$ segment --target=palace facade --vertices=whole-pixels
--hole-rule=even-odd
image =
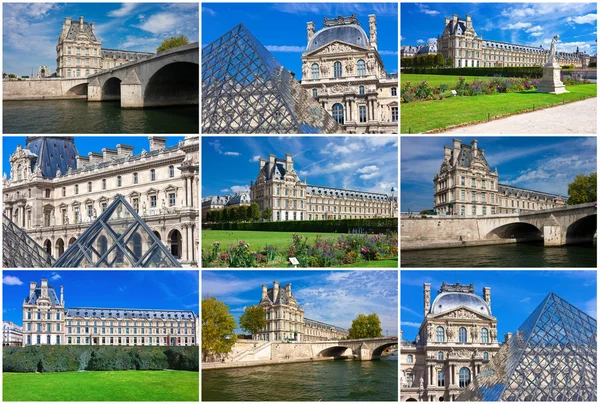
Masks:
[[[10,321],[3,321],[2,338],[2,346],[23,346],[23,328],[14,323]]]
[[[465,389],[500,348],[497,338],[497,319],[492,315],[491,288],[483,287],[482,297],[475,294],[473,285],[450,285],[443,283],[435,298],[431,304],[431,285],[424,282],[423,289],[424,298],[423,302],[424,318],[414,341],[401,341],[400,354],[400,363],[401,401],[453,401]]]
[[[268,208],[272,209],[272,221],[349,219],[385,217],[397,217],[398,213],[397,198],[393,196],[393,188],[392,195],[311,185],[307,184],[306,179],[302,182],[294,168],[294,162],[291,154],[287,154],[285,159],[276,159],[276,155],[270,154],[268,161],[262,158],[259,159],[259,173],[255,182],[251,182],[250,189],[250,200],[258,204],[261,212]]]
[[[162,310],[107,308],[66,308],[64,298],[64,288],[60,286],[60,300],[53,286],[49,285],[47,279],[42,279],[40,284],[30,281],[30,292],[23,302],[23,346],[32,345],[113,345],[142,346],[191,346],[198,345],[199,320],[195,312],[186,310]]]
[[[262,296],[259,305],[264,309],[267,322],[266,327],[261,331],[252,337],[257,340],[274,341],[294,340],[297,341],[318,341],[337,340],[348,336],[348,330],[332,325],[309,319],[304,317],[304,310],[298,303],[292,292],[291,283],[286,284],[283,288],[278,282],[274,280],[272,288],[268,288],[267,285],[262,285]]]
[[[250,196],[248,191],[240,191],[233,194],[222,196],[210,196],[202,199],[202,219],[206,219],[206,213],[211,210],[221,210],[221,209],[239,206],[249,206],[251,203]]]
[[[57,56],[57,75],[64,78],[75,77],[85,77],[113,67],[150,57],[154,53],[109,49],[102,48],[101,42],[96,36],[94,29],[94,23],[85,23],[82,15],[78,21],[74,21],[70,18],[66,17],[61,30],[56,48]]]
[[[199,137],[189,136],[172,146],[166,146],[167,138],[154,136],[149,137],[149,150],[134,155],[134,147],[119,143],[115,148],[104,147],[100,152],[89,152],[87,156],[79,155],[74,137],[27,136],[25,147],[18,146],[16,151],[10,156],[10,180],[4,173],[3,182],[3,213],[56,259],[79,237],[119,194],[123,195],[150,228],[184,266],[197,264],[199,243]]]
[[[453,139],[453,147],[444,146],[444,159],[441,165],[439,174],[434,174],[434,209],[437,214],[447,215],[480,216],[514,213],[550,209],[564,206],[566,202],[562,196],[505,185],[498,182],[499,177],[497,169],[492,170],[485,157],[485,150],[478,147],[478,140],[473,140],[470,145],[463,144],[459,139]]]
[[[484,39],[476,34],[471,17],[468,13],[463,21],[455,13],[452,18],[446,17],[443,33],[437,39],[437,50],[442,53],[445,59],[452,58],[454,62],[454,67],[505,67],[528,66],[542,66],[546,63],[549,56],[549,50],[544,49],[541,45],[538,47],[526,45],[522,45]],[[576,52],[557,52],[556,57],[558,65],[572,65],[576,67],[587,67],[591,57],[577,48]]]
[[[302,55],[302,79],[301,84],[342,127],[344,133],[398,133],[398,106],[398,74],[388,74],[378,51],[377,28],[376,15],[369,15],[369,37],[361,26],[355,14],[350,17],[325,18],[322,29],[315,32],[315,22],[307,22],[307,49]]]

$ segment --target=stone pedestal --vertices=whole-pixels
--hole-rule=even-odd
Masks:
[[[568,93],[564,85],[560,79],[561,66],[554,62],[555,63],[548,63],[543,66],[543,76],[538,88],[537,92],[556,94]]]

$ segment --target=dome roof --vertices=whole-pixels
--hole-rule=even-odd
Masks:
[[[462,306],[466,307],[476,312],[487,316],[491,316],[491,310],[487,303],[479,296],[471,293],[455,292],[442,292],[437,296],[432,305],[430,312],[432,314],[438,314],[452,310]]]
[[[334,41],[340,41],[365,48],[369,46],[369,42],[366,34],[362,27],[353,23],[352,25],[346,25],[327,27],[320,30],[315,34],[308,44],[306,51],[309,52],[313,51],[325,45]]]

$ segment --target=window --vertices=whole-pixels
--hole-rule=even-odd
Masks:
[[[476,202],[476,194],[473,190],[472,195],[472,202]]]
[[[170,166],[169,167],[169,177],[171,178],[175,177],[175,173],[174,169],[175,170],[173,165],[172,165]]]
[[[391,107],[392,117],[392,122],[398,122],[398,107]]]
[[[465,177],[463,176],[461,176],[461,185],[464,186],[465,184]]]
[[[488,359],[489,361],[489,356],[488,352],[484,352],[483,355],[483,360],[487,361]]]
[[[133,207],[135,211],[139,213],[139,200],[138,198],[134,198],[132,199],[133,205]]]
[[[157,203],[157,197],[156,195],[152,195],[151,197],[150,195],[150,204],[152,208],[155,208]]]
[[[467,341],[467,333],[466,328],[462,327],[459,329],[458,336],[459,334],[459,342],[462,343],[466,343]]]
[[[436,342],[444,342],[445,338],[445,334],[444,329],[442,326],[438,326],[436,329]]]
[[[360,122],[367,122],[367,114],[366,107],[365,105],[361,105],[360,107],[359,105],[359,118]]]
[[[65,197],[66,195],[66,187],[62,187],[62,196]]]
[[[122,186],[122,176],[118,176],[117,179],[117,186],[120,187]]]
[[[407,355],[407,363],[413,363],[413,356],[414,355],[411,354]]]
[[[411,373],[407,373],[406,376],[406,381],[408,386],[411,387],[413,386],[414,378],[413,374]]]
[[[472,215],[475,216],[477,215],[476,210],[476,206],[472,206]]]
[[[151,180],[154,181],[156,180],[156,174],[155,169],[152,169],[151,172]]]
[[[444,359],[444,355],[442,351],[441,351],[439,352],[438,353],[438,360],[442,361]]]
[[[476,187],[476,183],[474,178],[472,178],[471,185],[471,187]]]
[[[171,207],[175,206],[175,193],[169,193],[169,206]]]
[[[359,93],[360,95],[364,95],[365,94],[365,90],[363,85],[359,86]]]
[[[481,343],[489,343],[489,333],[487,328],[482,328],[480,332],[480,339]]]
[[[333,105],[332,110],[332,115],[335,120],[340,124],[344,124],[344,115],[343,106],[338,103]],[[340,62],[335,62],[338,63]]]
[[[79,191],[78,184],[76,184],[74,188],[75,188],[75,194],[77,195]]]
[[[461,200],[463,200],[464,202],[465,198],[465,190],[461,190]]]
[[[358,60],[357,65],[357,75],[360,76],[365,76],[366,74],[366,66],[365,61],[361,59],[362,60]]]
[[[318,79],[320,78],[320,74],[319,65],[315,63],[311,65],[311,71],[312,79]]]
[[[313,98],[317,98],[318,96],[318,91],[315,87],[315,89],[312,89],[312,94]]]
[[[444,371],[438,371],[437,374],[437,382],[438,387],[444,387]]]
[[[397,96],[397,89],[396,87],[392,87],[391,90],[392,97],[393,96]]]
[[[341,62],[338,61],[334,63],[334,78],[338,78],[342,77],[342,66]]]
[[[106,179],[102,179],[102,189],[105,190],[106,190]]]
[[[88,182],[88,192],[92,192],[92,182]]]
[[[50,189],[45,189],[45,196],[46,198],[50,198]]]
[[[467,387],[470,383],[471,379],[470,375],[470,371],[468,368],[464,367],[460,369],[459,374],[459,388],[463,388]]]
[[[461,206],[460,208],[460,212],[461,216],[464,216],[465,214],[465,206]]]

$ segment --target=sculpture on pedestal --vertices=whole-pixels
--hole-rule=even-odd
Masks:
[[[555,35],[552,40],[550,50],[546,64],[543,67],[543,76],[538,86],[537,92],[555,94],[569,93],[560,79],[561,67],[556,62],[556,46],[559,36]]]

